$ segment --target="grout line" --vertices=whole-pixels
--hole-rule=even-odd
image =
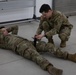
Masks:
[[[22,58],[20,59],[19,59],[8,62],[0,64],[0,66],[10,63],[21,60],[23,60],[23,58]]]

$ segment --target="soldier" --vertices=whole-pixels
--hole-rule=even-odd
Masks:
[[[59,34],[58,35],[61,40],[60,47],[63,47],[61,48],[66,47],[66,40],[67,42],[71,33],[71,29],[73,28],[73,25],[69,23],[69,22],[66,16],[59,11],[55,11],[51,9],[51,7],[47,4],[43,4],[40,8],[39,12],[42,14],[41,17],[39,26],[36,32],[35,38],[36,37],[38,39],[43,39],[41,38],[45,37],[49,40],[47,41],[54,44],[53,37],[53,35]],[[41,34],[42,31],[44,31],[44,34]]]
[[[1,28],[0,31],[0,48],[4,49],[8,49],[24,57],[25,58],[26,58],[33,61],[39,65],[42,69],[49,72],[50,74],[55,75],[62,75],[62,72],[64,72],[60,69],[54,67],[53,64],[52,64],[38,53],[36,49],[29,40],[23,38],[12,34],[8,34],[8,30],[10,33],[10,31],[14,31],[15,30],[15,34],[17,34],[17,32],[18,28],[16,31],[14,28],[14,30],[11,28],[6,28],[8,29],[4,28]]]

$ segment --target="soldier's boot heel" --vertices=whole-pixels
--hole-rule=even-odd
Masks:
[[[76,53],[74,54],[68,54],[68,60],[75,62],[76,62]]]
[[[52,66],[48,66],[48,72],[52,75],[62,75],[63,71],[64,70],[58,69]]]

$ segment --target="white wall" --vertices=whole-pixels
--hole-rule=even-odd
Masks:
[[[8,2],[3,2],[5,3],[1,2],[0,3],[0,22],[3,22],[16,20],[25,19],[32,18],[34,13],[34,7],[31,6],[34,6],[33,2],[34,4],[34,0],[8,0]],[[39,10],[40,6],[44,3],[46,3],[50,5],[52,5],[52,0],[36,0],[36,12],[35,13],[38,18],[40,15]],[[30,2],[29,3],[29,1],[30,1]],[[27,7],[26,8],[26,6],[27,6]],[[29,7],[28,8],[28,6],[29,6]]]
[[[39,12],[39,8],[40,10],[41,5],[45,3],[45,4],[49,4],[52,8],[52,0],[36,0],[36,15],[38,18],[41,14]]]

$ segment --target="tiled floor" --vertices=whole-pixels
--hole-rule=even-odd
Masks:
[[[49,75],[49,73],[41,69],[38,65],[31,61],[23,58],[24,57],[19,56],[8,50],[6,50],[0,49],[0,75]],[[52,63],[53,63],[54,66],[58,68],[63,69],[63,75],[76,75],[76,63],[70,61],[57,58],[54,57],[49,54],[45,54],[47,53],[41,55],[43,56],[47,59]],[[38,22],[34,21],[35,22],[25,23],[24,22],[22,23],[17,24],[19,23],[16,24],[19,25],[19,31],[18,35],[29,39],[29,40],[33,40],[32,37],[33,37],[38,26]],[[76,53],[76,32],[75,34],[76,30],[76,16],[73,16],[69,18],[69,20],[74,26],[74,28],[73,28],[71,36],[68,42],[67,43],[67,47],[62,49],[63,50],[68,51],[70,53]],[[60,40],[57,36],[56,34],[54,37],[54,41],[56,46],[59,47],[60,41]],[[44,38],[41,40],[46,41],[48,41]]]

